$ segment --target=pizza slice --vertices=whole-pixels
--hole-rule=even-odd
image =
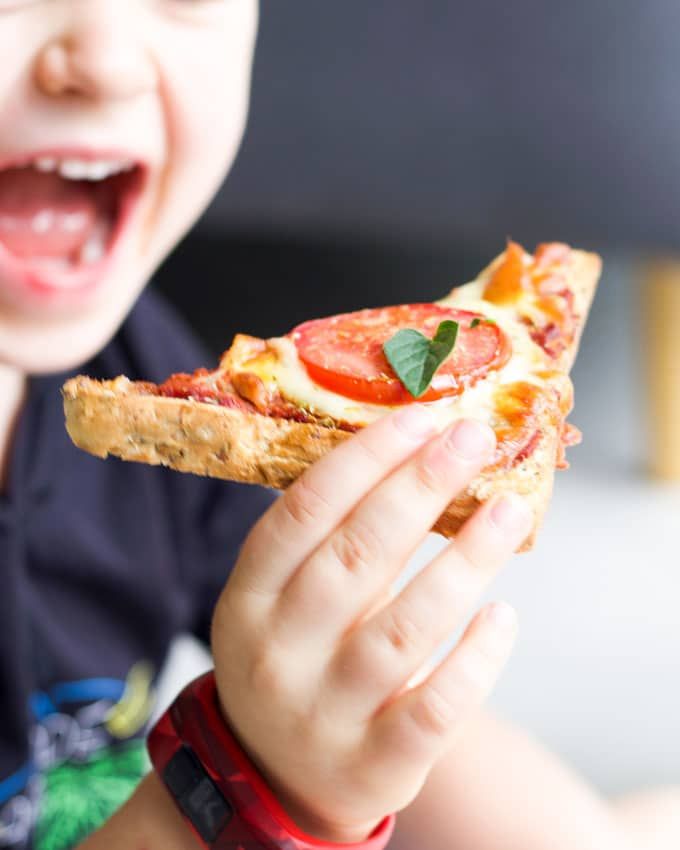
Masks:
[[[114,456],[208,476],[285,488],[309,466],[356,431],[399,406],[418,400],[431,406],[442,428],[461,417],[473,417],[490,423],[499,440],[493,461],[439,519],[433,530],[451,537],[478,505],[499,491],[511,489],[527,497],[536,517],[535,529],[523,548],[530,548],[551,496],[555,468],[565,468],[565,447],[580,441],[579,432],[565,421],[574,401],[569,373],[601,270],[600,257],[557,243],[540,245],[533,256],[514,242],[474,281],[457,288],[439,301],[376,308],[305,322],[285,336],[266,340],[238,334],[216,369],[174,375],[161,385],[119,378],[101,383],[81,376],[68,381],[63,388],[67,429],[75,445],[99,457]]]

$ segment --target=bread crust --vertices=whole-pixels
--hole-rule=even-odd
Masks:
[[[308,467],[353,434],[340,429],[259,415],[189,400],[159,397],[140,392],[134,383],[122,377],[112,381],[98,382],[85,377],[77,377],[67,382],[63,389],[67,431],[75,445],[91,454],[103,458],[112,455],[128,461],[167,466],[179,471],[284,489]],[[555,409],[543,412],[543,420],[537,424],[541,431],[539,442],[529,457],[508,471],[490,470],[482,473],[443,513],[433,530],[450,538],[478,506],[498,492],[512,490],[527,497],[536,517],[536,527],[523,548],[530,548],[551,495],[559,433],[554,420],[559,413]]]
[[[567,373],[571,370],[577,355],[580,342],[602,270],[602,261],[599,255],[581,251],[572,251],[572,258],[573,265],[569,280],[569,287],[574,294],[574,306],[577,317],[577,324],[575,336],[571,344],[562,354],[558,361],[558,368]]]
[[[123,376],[104,383],[80,376],[68,381],[63,388],[67,432],[76,446],[102,459],[112,455],[126,460],[170,467],[179,471],[284,489],[305,470],[352,434],[324,424],[296,422],[189,400],[154,396]],[[529,457],[508,469],[494,467],[483,471],[448,507],[432,529],[451,538],[478,506],[499,492],[512,491],[525,497],[535,516],[534,528],[519,551],[531,549],[551,496],[556,462],[560,448],[563,414],[556,396],[542,408],[537,423],[539,439]],[[579,337],[594,293],[601,266],[598,256],[574,251],[572,286],[579,316]],[[578,337],[558,365],[567,372],[576,355]],[[563,379],[570,389],[570,382],[566,374]]]

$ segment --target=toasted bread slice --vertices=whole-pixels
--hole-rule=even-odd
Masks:
[[[353,434],[328,422],[300,422],[187,399],[163,397],[149,393],[146,384],[138,384],[123,377],[101,382],[80,376],[66,382],[63,392],[67,431],[76,446],[101,458],[111,455],[127,460],[170,467],[178,471],[283,489],[293,482],[305,469]],[[571,398],[572,387],[567,372],[572,365],[602,265],[598,256],[574,251],[569,286],[574,296],[579,325],[570,348],[561,353],[552,382],[553,393],[547,393],[536,418],[537,437],[528,456],[508,468],[491,467],[485,470],[450,504],[432,529],[450,538],[479,505],[497,493],[511,490],[525,497],[535,516],[534,528],[521,550],[531,549],[551,496],[556,463],[561,454],[565,397]],[[494,263],[479,278],[484,279],[493,272]]]

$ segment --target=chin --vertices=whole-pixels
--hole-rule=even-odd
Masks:
[[[89,309],[84,309],[56,312],[49,316],[14,318],[9,322],[4,322],[0,311],[0,362],[26,374],[37,376],[71,371],[81,367],[99,353],[108,343],[118,330],[142,289],[142,283],[123,299],[120,290],[116,292],[117,298],[90,305]]]

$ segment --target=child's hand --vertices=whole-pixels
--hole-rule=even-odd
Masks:
[[[302,828],[329,841],[363,841],[384,816],[409,804],[465,719],[490,691],[511,649],[515,631],[514,613],[505,605],[490,606],[476,616],[453,652],[425,681],[407,690],[406,686],[441,642],[456,629],[503,562],[529,533],[532,516],[518,497],[497,498],[480,509],[450,545],[398,596],[391,600],[388,588],[447,504],[490,458],[494,443],[493,431],[477,423],[461,421],[437,437],[426,409],[415,405],[377,422],[324,458],[286,491],[252,531],[217,608],[212,633],[218,688],[225,715],[287,809]]]

